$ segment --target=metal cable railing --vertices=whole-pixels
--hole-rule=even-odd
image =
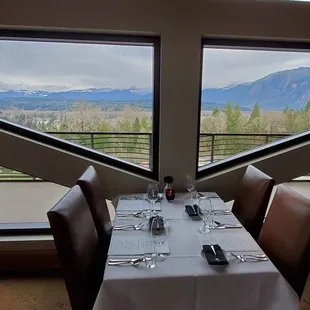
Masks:
[[[63,132],[46,132],[57,137],[98,151],[111,156],[148,168],[152,162],[152,133],[105,132]],[[199,143],[199,152],[198,165],[201,167],[213,162],[229,157],[244,151],[250,150],[255,148],[280,139],[288,136],[291,134],[235,134],[213,133],[201,133]],[[0,167],[0,180],[36,180],[36,178],[14,171]]]
[[[240,134],[210,133],[201,133],[199,141],[199,154],[198,163],[199,167],[203,166],[216,161],[226,158],[245,151],[250,150],[255,148],[275,141],[288,136],[291,134]]]

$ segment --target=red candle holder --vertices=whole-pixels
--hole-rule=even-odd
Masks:
[[[166,199],[169,201],[171,201],[175,199],[175,192],[173,188],[168,188],[166,191]]]

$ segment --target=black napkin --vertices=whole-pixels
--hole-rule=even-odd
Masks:
[[[194,206],[188,205],[186,205],[185,208],[187,213],[190,217],[194,216],[198,216],[198,210],[197,212],[198,206],[196,205],[192,205]]]
[[[215,259],[215,256],[213,251],[210,245],[203,245],[203,251],[210,265],[227,265],[228,263],[228,262],[220,246],[216,244],[217,245],[213,245],[215,251],[217,255],[218,260]]]

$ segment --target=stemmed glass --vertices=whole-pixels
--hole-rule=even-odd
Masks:
[[[161,256],[160,252],[159,254],[157,248],[158,250],[159,245],[161,245],[167,240],[168,236],[168,224],[166,220],[162,217],[158,216],[155,216],[151,224],[151,236],[155,246],[155,251],[157,255],[157,258],[163,258],[166,256],[161,257]]]
[[[149,183],[147,189],[147,195],[149,202],[150,200],[151,206],[151,213],[155,211],[154,209],[154,205],[155,203],[158,199],[159,189],[157,184],[155,183]]]
[[[190,195],[189,194],[189,199],[193,200],[191,199],[193,199],[192,191],[193,192],[195,188],[195,181],[193,177],[191,175],[187,174],[186,175],[185,188],[187,189]]]
[[[204,234],[210,232],[210,228],[207,223],[208,218],[211,216],[212,204],[210,199],[205,197],[200,199],[199,198],[198,207],[198,215],[202,218],[203,222],[203,226],[199,228],[198,229],[199,232]]]
[[[209,226],[208,224],[208,228],[212,229],[216,228],[216,226],[214,220],[214,206],[212,202],[212,199],[208,198],[206,198],[210,201],[209,203],[210,207],[209,211],[210,209],[210,214],[211,220]]]

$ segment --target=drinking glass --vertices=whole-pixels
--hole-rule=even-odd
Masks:
[[[187,189],[190,195],[189,194],[189,199],[193,199],[192,191],[193,192],[195,188],[195,181],[193,177],[191,175],[187,174],[186,175],[185,188]]]
[[[204,233],[209,233],[210,231],[209,227],[207,223],[208,218],[211,216],[212,204],[210,199],[205,197],[200,199],[199,198],[198,207],[198,215],[202,218],[203,222],[203,223],[202,227],[198,228],[198,231],[201,233],[206,234]]]
[[[154,205],[155,203],[158,199],[159,189],[157,184],[155,183],[149,183],[147,189],[147,195],[149,202],[150,200],[151,206],[151,212],[154,211]]]
[[[214,218],[214,206],[212,202],[212,199],[208,198],[206,198],[210,201],[209,205],[210,203],[210,210],[209,208],[210,214],[210,219],[211,219],[209,223],[208,228],[212,229],[217,227],[217,225],[215,225]]]
[[[154,245],[152,241],[153,249],[153,251],[149,251],[149,250],[144,253],[144,259],[146,268],[154,268],[156,266],[157,260],[157,254],[155,249],[155,243]]]
[[[159,246],[161,245],[167,240],[168,236],[168,224],[166,220],[162,217],[158,216],[155,216],[151,224],[151,236],[154,243],[155,252],[157,256],[157,257],[161,254],[157,252]],[[160,224],[161,222],[161,226]]]

